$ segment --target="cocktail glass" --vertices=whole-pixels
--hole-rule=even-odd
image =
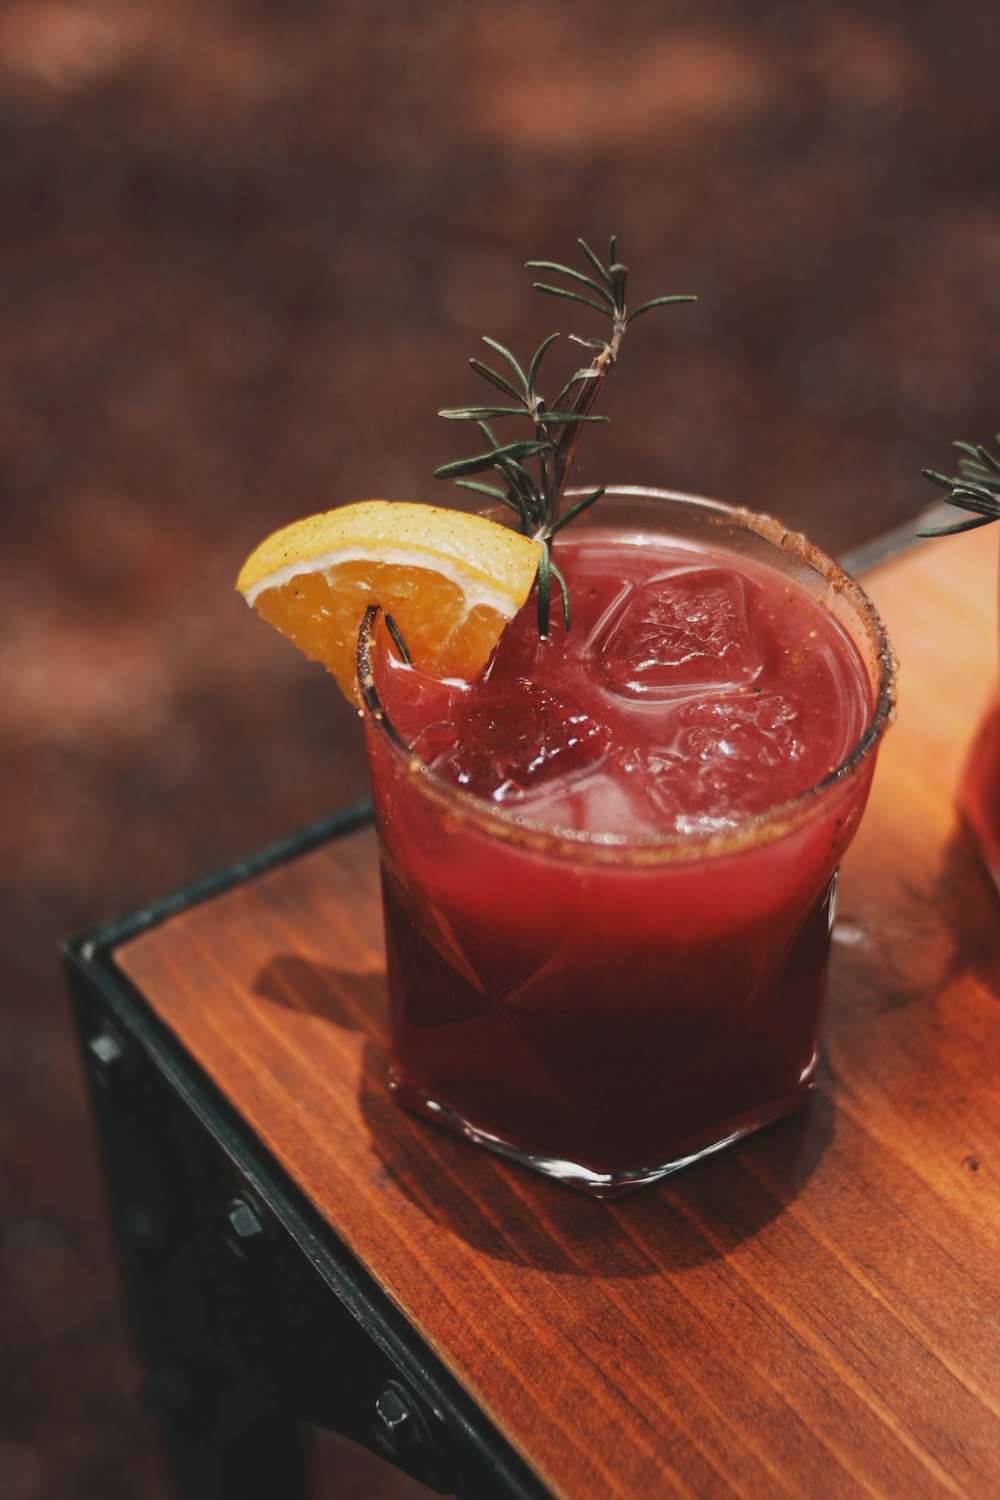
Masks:
[[[662,835],[597,834],[549,826],[465,791],[431,771],[400,737],[383,700],[371,626],[361,632],[359,672],[381,862],[392,1036],[391,1086],[399,1103],[491,1149],[599,1197],[614,1197],[696,1161],[801,1106],[813,1088],[838,867],[863,815],[881,736],[893,716],[895,663],[883,626],[861,588],[824,554],[771,518],[705,499],[646,489],[611,489],[578,523],[667,536],[706,552],[736,555],[767,569],[777,588],[794,579],[832,614],[858,649],[871,691],[868,722],[849,754],[816,785],[742,820],[701,818]]]

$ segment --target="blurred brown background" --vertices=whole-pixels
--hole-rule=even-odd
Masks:
[[[531,293],[524,259],[571,257],[578,233],[603,248],[614,229],[636,295],[696,291],[702,301],[638,323],[604,406],[614,420],[583,444],[581,478],[689,487],[773,511],[838,550],[907,518],[932,497],[918,470],[947,464],[950,437],[989,438],[1000,410],[1000,108],[996,6],[919,0],[687,0],[484,5],[374,0],[11,0],[0,6],[0,432],[3,961],[0,1264],[0,1495],[15,1500],[167,1495],[153,1432],[124,1342],[86,1107],[55,955],[55,939],[216,867],[364,791],[359,728],[331,685],[245,611],[231,584],[243,556],[266,531],[300,514],[362,497],[447,499],[429,471],[466,450],[467,433],[433,415],[477,391],[465,361],[486,331],[524,352],[552,328],[590,333],[587,311]]]

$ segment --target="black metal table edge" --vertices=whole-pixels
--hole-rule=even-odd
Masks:
[[[108,1077],[148,1063],[180,1099],[202,1135],[198,1149],[221,1152],[230,1166],[234,1191],[217,1209],[231,1247],[241,1255],[240,1230],[287,1236],[360,1333],[381,1370],[381,1395],[367,1407],[365,1421],[339,1419],[336,1410],[307,1417],[359,1441],[432,1488],[473,1500],[546,1500],[550,1492],[425,1343],[249,1127],[213,1081],[167,1027],[114,960],[115,949],[168,920],[371,822],[371,804],[364,798],[208,876],[187,885],[134,912],[68,938],[61,943],[104,1153],[116,1235],[135,1320],[143,1295],[143,1269],[122,1236],[122,1217],[128,1210],[115,1181],[113,1127],[108,1118]],[[248,1495],[246,1467],[230,1489],[181,1482],[184,1496]],[[393,1435],[409,1420],[408,1443],[400,1448]],[[290,1474],[283,1495],[299,1493]],[[150,1364],[140,1328],[137,1341]]]

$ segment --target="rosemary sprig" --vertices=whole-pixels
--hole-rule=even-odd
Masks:
[[[590,364],[576,369],[549,405],[536,384],[544,355],[560,335],[551,333],[538,348],[525,370],[511,351],[489,336],[483,340],[506,368],[499,370],[477,358],[469,361],[474,371],[509,400],[439,411],[444,419],[474,422],[484,440],[485,452],[438,467],[433,474],[508,506],[517,516],[519,530],[544,542],[537,577],[538,619],[541,639],[548,637],[553,578],[560,591],[565,627],[570,628],[570,610],[567,586],[551,555],[553,537],[602,496],[603,486],[563,509],[564,490],[583,426],[609,420],[591,411],[618,356],[625,330],[639,317],[655,307],[698,300],[690,295],[659,296],[628,312],[626,302],[627,268],[617,260],[616,239],[611,237],[607,267],[581,238],[577,243],[593,275],[549,261],[528,261],[528,268],[570,281],[569,287],[536,280],[533,287],[549,295],[580,303],[610,320],[609,338],[569,338],[593,352]],[[528,419],[534,432],[531,439],[500,444],[489,423],[510,416]],[[469,477],[493,470],[500,485],[488,485]],[[534,472],[525,466],[533,460]]]
[[[928,469],[922,471],[925,477],[947,491],[946,502],[972,514],[968,518],[948,526],[923,529],[918,533],[922,538],[954,534],[974,529],[1000,519],[1000,461],[984,445],[975,446],[959,440],[951,445],[961,453],[958,476],[949,477]],[[1000,433],[996,439],[1000,443]]]

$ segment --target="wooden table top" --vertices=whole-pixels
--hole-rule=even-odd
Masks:
[[[1000,1071],[1000,908],[953,813],[952,797],[965,743],[995,679],[996,539],[979,532],[913,549],[867,576],[901,658],[899,721],[885,743],[867,818],[844,865],[819,1093],[805,1112],[657,1186],[610,1205],[594,1202],[400,1113],[387,1095],[385,993],[375,843],[369,829],[338,840],[175,917],[118,950],[115,958],[294,1180],[555,1494],[568,1497],[916,1497],[1000,1495],[998,1104],[993,1082]]]

